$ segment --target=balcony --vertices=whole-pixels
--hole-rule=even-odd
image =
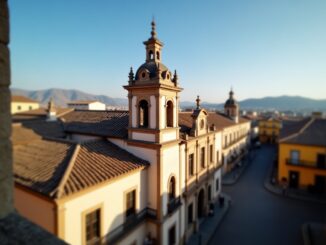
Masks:
[[[233,140],[230,142],[227,143],[229,144],[224,144],[223,148],[224,150],[230,147],[238,142],[243,139],[247,137],[248,136],[249,138],[250,136],[249,132],[248,135],[246,134],[241,136],[235,140]]]
[[[299,159],[292,159],[290,158],[286,159],[286,165],[297,166],[311,168],[321,169],[326,170],[326,163],[321,163],[310,161],[306,161]]]
[[[181,200],[180,196],[175,198],[174,198],[168,202],[168,214],[170,214],[174,212],[180,205],[181,207]]]

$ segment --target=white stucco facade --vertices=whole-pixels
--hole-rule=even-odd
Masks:
[[[71,102],[67,104],[68,106],[68,108],[73,108],[77,110],[106,110],[106,105],[103,103],[98,101],[86,102],[81,101],[77,101],[75,102]]]

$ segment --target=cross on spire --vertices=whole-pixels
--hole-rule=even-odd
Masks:
[[[200,101],[201,101],[199,97],[199,95],[197,95],[196,104],[197,108],[196,106],[196,109],[200,109]]]
[[[152,28],[151,33],[151,37],[155,39],[156,39],[156,22],[155,24],[154,15],[151,23]]]

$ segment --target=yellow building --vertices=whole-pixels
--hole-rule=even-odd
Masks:
[[[270,118],[260,120],[258,126],[259,124],[259,141],[262,143],[276,143],[278,139],[279,134],[281,127],[282,124],[280,120],[275,118],[270,117]]]
[[[26,97],[22,96],[13,95],[11,99],[11,113],[13,114],[26,111],[37,109],[40,107],[39,102]]]
[[[308,118],[288,125],[282,129],[279,142],[279,154],[278,181],[281,183],[287,183],[290,188],[302,188],[315,193],[326,193],[326,119],[316,118]]]

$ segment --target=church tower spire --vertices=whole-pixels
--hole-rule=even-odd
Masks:
[[[163,46],[163,44],[157,37],[156,28],[156,24],[154,20],[154,18],[151,23],[151,36],[148,40],[143,42],[146,47],[146,62],[150,62],[152,61],[157,62],[161,62],[161,50]]]
[[[128,90],[129,106],[129,123],[128,134],[129,140],[141,141],[154,143],[162,143],[179,139],[179,127],[178,123],[179,93],[183,89],[179,87],[177,72],[173,73],[161,62],[161,50],[164,44],[157,38],[156,25],[154,19],[151,23],[151,31],[149,39],[144,43],[146,50],[146,62],[139,67],[135,73],[131,68],[128,78],[128,85],[123,87]]]

